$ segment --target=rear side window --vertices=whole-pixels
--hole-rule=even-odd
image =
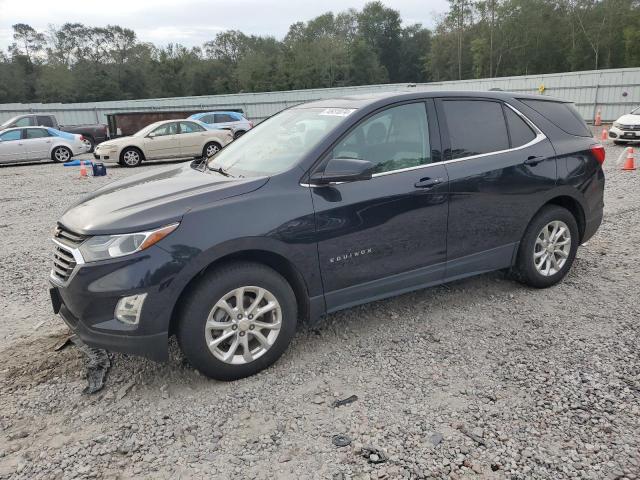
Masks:
[[[511,140],[511,147],[513,148],[522,146],[532,141],[536,138],[536,134],[523,119],[508,107],[504,108]]]
[[[521,102],[535,110],[546,118],[562,130],[571,135],[591,137],[592,135],[579,113],[571,103],[540,100],[524,99],[520,99]]]
[[[223,123],[236,121],[231,115],[227,114],[215,114],[215,123]]]
[[[501,103],[491,101],[473,100],[446,100],[442,102],[451,144],[451,159],[453,159],[509,149],[509,139]]]
[[[29,128],[31,129],[26,129],[26,138],[29,139],[34,139],[38,138],[49,137],[50,135],[48,131],[44,129],[36,128]]]
[[[39,126],[52,127],[54,126],[52,120],[50,116],[37,116],[37,123]]]

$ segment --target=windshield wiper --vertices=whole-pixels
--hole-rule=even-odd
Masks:
[[[209,165],[207,165],[207,168],[211,171],[213,171],[222,175],[226,177],[233,177],[232,175],[221,167],[213,167]]]

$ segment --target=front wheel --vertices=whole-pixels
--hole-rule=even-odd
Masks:
[[[221,145],[215,142],[208,142],[203,149],[203,157],[208,158],[213,156],[217,154],[221,149]]]
[[[520,244],[514,273],[517,279],[527,285],[537,288],[545,288],[556,284],[564,278],[570,269],[575,257],[579,242],[579,232],[576,220],[570,211],[564,208],[553,205],[548,205],[538,212],[527,228]]]
[[[124,166],[131,168],[139,166],[142,162],[142,156],[139,150],[135,148],[127,148],[121,153],[121,158],[119,163]]]
[[[230,381],[250,376],[272,365],[285,351],[294,335],[297,322],[297,306],[294,293],[287,281],[275,271],[261,264],[238,262],[221,267],[207,274],[189,294],[181,311],[177,335],[181,349],[190,363],[202,373],[217,380]]]
[[[58,146],[53,150],[52,155],[52,159],[56,162],[61,163],[65,163],[71,160],[73,154],[69,148],[62,146]]]

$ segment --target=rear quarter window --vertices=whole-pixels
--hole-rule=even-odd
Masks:
[[[586,124],[576,109],[571,103],[544,100],[518,99],[524,104],[535,110],[546,118],[559,128],[570,135],[591,137],[592,135]]]

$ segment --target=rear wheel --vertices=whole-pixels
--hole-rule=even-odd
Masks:
[[[94,139],[88,136],[83,136],[83,138],[82,142],[85,147],[85,152],[88,153],[92,153],[95,147],[95,143]]]
[[[54,148],[52,152],[52,159],[56,162],[61,163],[65,163],[71,160],[72,156],[72,151],[68,148],[64,146],[59,146]]]
[[[250,376],[268,367],[276,361],[287,348],[295,332],[297,320],[297,306],[294,293],[287,281],[275,271],[261,264],[238,262],[221,267],[207,274],[190,293],[181,312],[177,335],[181,349],[192,365],[204,374],[214,379],[228,381]]]
[[[123,150],[119,163],[124,166],[131,168],[139,166],[142,162],[142,156],[140,151],[135,148],[130,147]]]
[[[243,134],[247,132],[243,131],[240,130],[240,131],[235,132],[234,137],[234,139],[236,139],[243,135]]]
[[[516,278],[524,284],[537,288],[544,288],[554,285],[562,280],[570,269],[575,257],[579,241],[579,233],[576,219],[567,209],[553,205],[548,205],[539,211],[528,226],[520,244],[515,269]]]

